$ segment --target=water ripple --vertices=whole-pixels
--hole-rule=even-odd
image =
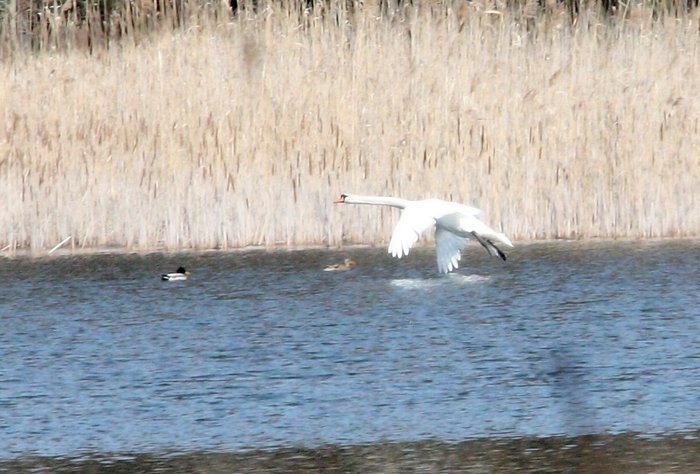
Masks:
[[[383,249],[363,249],[340,253],[323,251],[126,255],[1,260],[0,271],[4,292],[0,304],[0,408],[0,459],[28,453],[63,456],[79,453],[255,448],[284,445],[355,444],[380,440],[411,441],[429,438],[454,441],[480,437],[570,435],[592,432],[662,433],[698,430],[696,389],[700,381],[700,291],[700,245],[695,241],[662,242],[552,243],[516,247],[505,264],[469,249],[459,272],[444,276],[435,273],[433,249],[418,249],[407,258],[393,261]],[[175,284],[159,281],[162,271],[182,265],[195,271],[188,281]],[[324,273],[321,268],[350,254],[360,263],[354,271],[337,274]]]

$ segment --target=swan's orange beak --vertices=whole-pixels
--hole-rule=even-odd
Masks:
[[[344,203],[345,201],[345,196],[343,195],[341,195],[332,202],[337,203]]]

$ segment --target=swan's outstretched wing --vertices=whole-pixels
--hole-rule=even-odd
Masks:
[[[435,219],[419,209],[408,207],[403,210],[400,218],[392,234],[388,251],[393,256],[399,258],[408,254],[410,249],[416,242],[421,234],[432,227],[435,223]]]
[[[467,246],[468,239],[456,235],[438,226],[435,233],[436,253],[438,269],[440,273],[447,273],[458,268],[458,263],[461,258],[461,251]]]

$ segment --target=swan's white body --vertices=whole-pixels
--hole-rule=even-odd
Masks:
[[[399,198],[378,196],[365,196],[342,194],[335,203],[381,205],[385,205],[402,209],[401,216],[392,234],[388,251],[391,255],[397,258],[407,255],[422,233],[434,227],[438,268],[441,273],[447,273],[458,267],[462,250],[466,247],[469,238],[475,238],[491,255],[506,259],[505,255],[494,245],[493,240],[513,248],[512,242],[505,235],[494,230],[480,220],[481,211],[476,208],[457,203],[434,199],[414,201]]]

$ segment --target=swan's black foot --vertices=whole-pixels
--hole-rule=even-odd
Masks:
[[[489,240],[487,240],[487,241],[496,252],[496,255],[495,255],[489,250],[489,254],[496,256],[500,257],[503,261],[506,261],[507,259],[506,255],[494,244]]]
[[[490,255],[495,257],[499,257],[506,262],[506,256],[493,242],[489,240],[484,238],[475,232],[472,232],[472,234],[482,246],[484,246]]]

